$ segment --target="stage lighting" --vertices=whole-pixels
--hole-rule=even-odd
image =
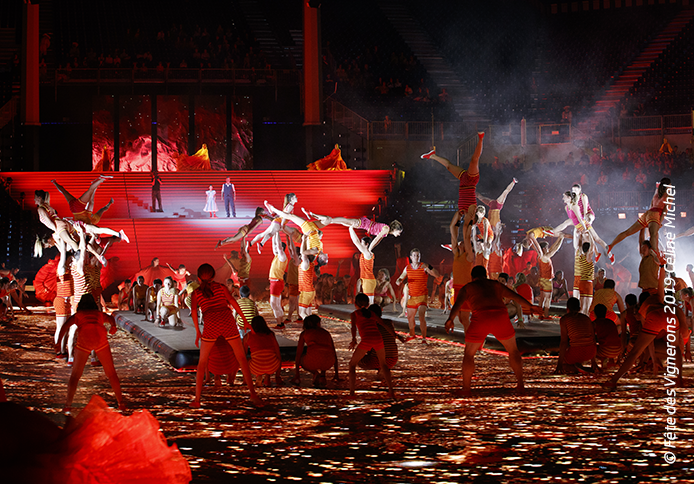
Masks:
[[[687,216],[687,212],[680,212],[680,217],[682,218],[686,218]]]
[[[639,217],[637,218],[639,218],[644,214],[640,212],[639,212],[637,216]]]
[[[619,213],[618,215],[618,219],[626,219],[626,213]]]

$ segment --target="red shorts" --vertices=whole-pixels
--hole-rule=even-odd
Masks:
[[[70,209],[70,210],[73,214],[77,214],[86,211],[86,207],[87,205],[77,198],[76,198],[67,203]]]
[[[585,297],[592,297],[593,295],[593,281],[579,281],[578,288],[580,296]]]
[[[276,280],[272,279],[274,280],[270,280],[270,295],[272,296],[281,297],[284,287],[285,284],[283,280]]]
[[[580,276],[574,276],[573,289],[575,291],[579,291],[579,285],[581,281],[580,278]]]
[[[79,328],[77,334],[77,338],[75,346],[83,351],[90,352],[93,350],[97,352],[108,346],[107,336],[107,332],[102,323],[94,323],[90,324],[86,324]]]
[[[56,317],[65,317],[71,315],[71,305],[70,300],[63,297],[56,297],[54,300],[54,305]]]
[[[470,325],[465,334],[465,343],[483,343],[488,334],[492,334],[497,340],[501,341],[509,339],[515,336],[515,331],[510,321],[507,308],[494,308],[485,310],[472,312],[470,321]]]
[[[587,361],[592,360],[596,356],[597,350],[596,344],[589,346],[577,346],[569,347],[566,352],[564,358],[564,363],[569,364],[578,364]]]
[[[416,296],[414,297],[410,296],[407,303],[407,308],[417,309],[421,306],[427,306],[427,295],[424,295],[420,296]]]

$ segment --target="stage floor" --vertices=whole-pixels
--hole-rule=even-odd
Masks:
[[[145,321],[143,315],[128,311],[118,311],[113,313],[119,327],[129,333],[171,365],[175,370],[188,370],[196,368],[199,356],[199,348],[195,346],[195,329],[188,310],[183,310],[182,320],[184,327],[181,331],[171,327],[161,328],[151,322]],[[524,329],[516,328],[516,341],[521,354],[528,354],[536,352],[544,353],[558,350],[560,339],[560,329],[557,319],[543,320],[531,318]],[[430,308],[427,313],[428,337],[460,344],[465,343],[465,334],[461,324],[457,323],[453,334],[446,334],[444,324],[448,316],[439,309]],[[283,336],[281,329],[273,329],[279,343],[284,367],[294,366],[297,341]],[[354,310],[353,305],[322,305],[318,310],[318,315],[349,321],[350,315]],[[383,313],[383,319],[391,320],[397,332],[408,333],[407,318],[398,316],[400,312],[392,313],[389,309]],[[504,350],[503,346],[491,335],[486,338],[485,347],[489,349]],[[418,338],[407,344],[415,344],[422,339]],[[415,332],[419,336],[419,321]]]

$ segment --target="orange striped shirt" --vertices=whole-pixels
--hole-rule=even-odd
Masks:
[[[375,279],[373,271],[374,262],[375,260],[375,255],[370,259],[366,259],[363,254],[361,254],[359,259],[360,263],[360,279]]]
[[[540,278],[549,279],[553,279],[554,275],[553,267],[551,258],[549,262],[545,262],[538,258],[539,266],[539,274]]]
[[[72,277],[70,273],[67,273],[63,275],[57,274],[57,280],[56,293],[57,297],[67,298],[73,295],[73,282]]]
[[[428,275],[425,271],[425,265],[422,262],[417,269],[413,268],[411,263],[407,265],[407,274],[410,297],[416,297],[423,296],[428,294],[427,284],[428,280]]]
[[[315,290],[314,285],[314,273],[315,261],[310,263],[308,269],[304,270],[299,266],[298,279],[299,292],[311,292]]]

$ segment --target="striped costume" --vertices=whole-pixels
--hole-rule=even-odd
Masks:
[[[376,287],[377,282],[374,276],[373,269],[375,258],[373,254],[371,259],[366,259],[363,254],[360,254],[359,262],[360,266],[360,276],[362,287],[362,292],[368,296],[374,296],[374,292]]]
[[[299,307],[308,308],[312,307],[315,296],[314,277],[314,273],[315,261],[310,263],[308,269],[304,270],[300,266],[298,269],[298,285],[300,293],[299,298]]]
[[[277,343],[274,333],[266,334],[260,334],[253,331],[248,335],[247,343],[251,354],[249,362],[251,372],[255,375],[274,374],[281,366],[281,360],[278,356],[275,350]]]
[[[203,341],[214,343],[220,336],[228,340],[239,338],[238,326],[234,323],[234,318],[232,313],[228,306],[230,296],[227,289],[224,285],[214,282],[210,282],[209,286],[212,290],[213,294],[209,298],[205,296],[200,288],[196,289],[192,294],[191,311],[197,311],[198,307],[201,309],[204,323],[202,337]]]
[[[56,274],[56,296],[54,300],[54,306],[56,314],[56,317],[66,317],[71,315],[70,297],[73,295],[73,282],[71,273],[62,274]]]
[[[427,286],[428,278],[428,274],[425,270],[424,264],[420,263],[416,269],[409,263],[406,269],[409,291],[409,299],[406,307],[416,309],[422,306],[427,306],[427,297],[428,291]]]

